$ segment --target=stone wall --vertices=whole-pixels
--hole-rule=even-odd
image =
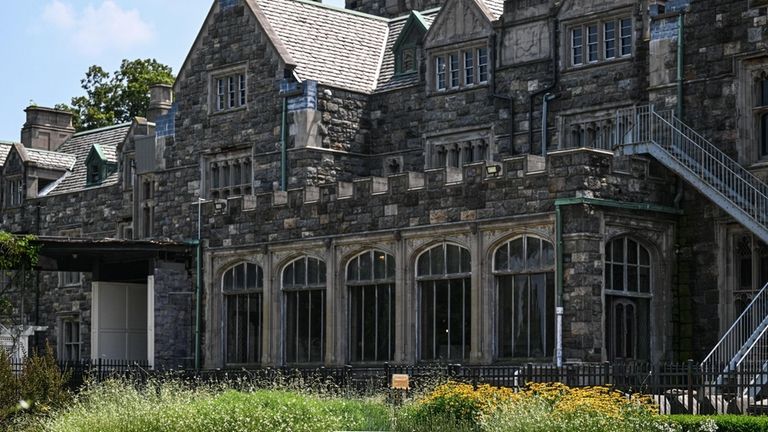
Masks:
[[[188,268],[183,264],[159,263],[154,266],[154,304],[155,316],[154,320],[155,354],[155,366],[161,368],[194,367],[194,317],[195,310],[194,269]]]

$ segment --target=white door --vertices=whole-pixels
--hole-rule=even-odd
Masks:
[[[104,282],[95,282],[91,285],[93,290],[92,299],[92,358],[115,359],[119,360],[142,361],[148,360],[148,324],[147,285]]]

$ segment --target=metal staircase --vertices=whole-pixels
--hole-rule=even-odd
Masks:
[[[656,112],[651,105],[620,110],[616,114],[612,146],[617,155],[648,154],[688,182],[764,242],[768,244],[768,186],[676,117],[672,111]],[[699,400],[723,398],[728,392],[742,411],[754,401],[768,385],[768,293],[766,284],[759,292],[701,364],[702,371],[709,374],[708,384],[699,396]]]

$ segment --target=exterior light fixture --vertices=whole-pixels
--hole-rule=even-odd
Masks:
[[[498,165],[488,165],[484,168],[486,169],[486,174],[490,177],[495,177],[499,175],[500,170]]]

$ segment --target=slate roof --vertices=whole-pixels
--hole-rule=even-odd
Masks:
[[[10,151],[10,150],[14,143],[10,142],[0,142],[0,167],[3,167],[6,159]]]
[[[72,170],[76,161],[76,157],[73,155],[59,152],[55,152],[31,148],[25,148],[29,162],[33,162],[39,167],[60,170]]]
[[[494,20],[499,19],[503,13],[504,9],[504,0],[478,0],[479,2],[484,4],[489,9],[493,16]]]
[[[55,194],[72,192],[86,188],[87,169],[85,165],[85,161],[93,144],[99,144],[104,152],[109,162],[117,162],[116,151],[118,145],[123,142],[130,130],[131,122],[83,132],[75,134],[58,148],[57,153],[65,153],[76,158],[71,174],[62,179],[48,194]],[[112,185],[117,183],[118,173],[113,173],[99,185]]]
[[[391,20],[389,23],[389,33],[378,80],[376,92],[382,92],[402,88],[419,83],[419,73],[412,73],[403,75],[395,76],[395,54],[392,49],[397,39],[404,27],[410,15],[406,15]],[[437,8],[425,11],[420,13],[421,14],[428,29],[441,9]]]
[[[258,6],[268,19],[271,26],[297,65],[295,71],[301,80],[315,80],[323,84],[365,93],[371,93],[376,86],[381,62],[389,31],[388,19],[324,5],[310,0],[258,0]]]

